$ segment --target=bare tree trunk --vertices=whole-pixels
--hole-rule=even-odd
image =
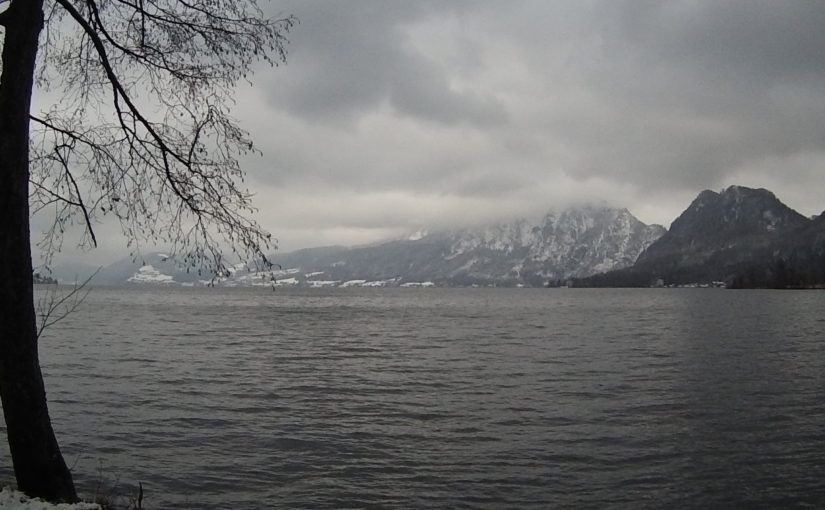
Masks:
[[[37,349],[36,321],[33,300],[28,191],[29,165],[29,116],[38,39],[43,23],[43,0],[13,0],[2,16],[5,33],[0,81],[0,392],[8,437],[18,488],[30,496],[43,498],[52,501],[76,501],[77,497],[71,476],[59,449],[50,421]]]

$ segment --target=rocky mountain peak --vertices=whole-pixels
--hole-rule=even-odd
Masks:
[[[804,233],[813,222],[785,205],[771,191],[740,186],[732,186],[718,193],[707,190],[700,193],[689,206],[671,225],[671,229],[648,247],[630,271],[635,275],[634,284],[662,280],[673,283],[727,281],[759,261],[768,260],[787,246],[800,244],[793,240]]]
[[[742,186],[731,186],[719,193],[705,189],[671,225],[669,237],[682,239],[705,238],[727,238],[733,235],[757,235],[784,229],[804,226],[808,220],[803,216],[782,203],[772,192],[764,189],[755,189]]]

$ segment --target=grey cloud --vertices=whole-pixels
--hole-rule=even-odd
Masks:
[[[774,186],[797,181],[807,184],[785,185],[805,211],[820,211],[825,205],[815,191],[825,185],[822,142],[825,137],[825,94],[822,89],[825,3],[801,1],[645,1],[641,0],[523,1],[506,3],[481,1],[459,4],[432,2],[302,2],[294,5],[302,21],[292,40],[290,64],[262,82],[272,107],[281,110],[276,124],[284,135],[276,143],[265,144],[281,162],[280,179],[261,177],[261,182],[289,187],[323,185],[353,193],[398,193],[436,197],[447,195],[494,209],[505,202],[537,210],[553,205],[527,203],[594,196],[593,191],[610,190],[612,203],[645,210],[679,213],[673,197],[686,200],[703,188],[717,189],[731,183]],[[409,42],[434,34],[436,43],[417,47]],[[370,224],[366,210],[346,224]],[[647,218],[667,225],[674,217]],[[480,81],[460,89],[468,76]],[[443,38],[453,53],[438,50]],[[412,201],[404,212],[414,216]],[[438,32],[448,26],[457,33]]]
[[[825,86],[825,2],[814,0],[518,0],[504,2],[489,0],[275,0],[267,5],[272,14],[294,13],[302,21],[290,35],[288,64],[275,70],[262,66],[239,98],[234,112],[265,154],[243,160],[262,223],[278,238],[285,232],[304,243],[312,237],[345,244],[409,229],[416,223],[491,217],[501,212],[539,211],[578,200],[608,199],[612,204],[647,213],[643,220],[668,224],[699,190],[735,184],[769,187],[807,215],[825,209]]]
[[[407,69],[394,75],[389,87],[389,102],[401,113],[412,116],[448,124],[463,122],[480,126],[500,124],[506,120],[507,115],[502,105],[493,97],[481,97],[471,92],[458,92],[451,90],[446,78],[424,63],[410,59],[406,62]]]
[[[825,109],[819,80],[807,79],[825,71],[825,29],[825,3],[795,0],[778,4],[768,1],[599,1],[583,2],[516,2],[505,7],[493,2],[448,5],[424,2],[301,2],[294,5],[303,22],[295,34],[289,72],[279,73],[272,85],[273,100],[296,115],[324,119],[363,115],[387,103],[402,115],[452,125],[462,122],[499,128],[489,134],[493,145],[521,130],[521,136],[561,140],[578,153],[578,164],[566,168],[573,177],[600,174],[640,185],[692,186],[722,182],[730,169],[769,153],[816,149],[825,134]],[[513,46],[513,57],[529,66],[529,79],[547,95],[534,97],[536,110],[546,116],[538,136],[497,95],[451,90],[446,71],[406,47],[404,30],[429,17],[439,8],[473,21],[473,37]],[[570,104],[570,94],[585,96],[584,102]],[[539,149],[535,157],[553,157]],[[503,121],[513,121],[510,132]]]
[[[706,69],[724,69],[735,72],[745,72],[750,77],[760,81],[821,77],[825,72],[825,59],[821,50],[825,45],[825,6],[822,2],[803,0],[789,0],[779,3],[769,0],[739,0],[720,2],[695,2],[686,0],[666,2],[643,2],[627,0],[612,5],[621,12],[623,37],[668,61],[685,61]]]
[[[645,188],[694,189],[719,185],[739,170],[766,157],[819,149],[825,136],[825,109],[821,85],[825,72],[825,29],[825,3],[794,1],[781,3],[760,1],[700,2],[691,1],[649,2],[632,0],[624,2],[603,1],[590,3],[590,16],[568,16],[565,21],[575,24],[566,48],[577,57],[568,61],[566,85],[588,99],[566,112],[556,104],[549,108],[548,133],[579,149],[578,164],[567,167],[570,175],[582,177],[600,175]]]
[[[494,97],[452,89],[442,70],[407,45],[404,29],[444,9],[440,3],[385,1],[347,2],[304,1],[280,6],[282,10],[295,13],[302,22],[291,37],[290,73],[271,84],[270,99],[274,105],[286,109],[295,115],[313,120],[347,121],[389,104],[401,114],[428,121],[450,124],[461,122],[484,125],[505,120],[504,110]],[[460,8],[462,3],[454,3],[447,10]]]

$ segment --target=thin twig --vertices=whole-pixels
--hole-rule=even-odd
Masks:
[[[58,298],[55,291],[51,289],[45,299],[41,299],[38,305],[38,310],[44,310],[39,313],[40,320],[37,331],[37,337],[40,338],[43,331],[64,319],[79,308],[86,298],[91,290],[87,286],[103,267],[99,267],[96,271],[80,284],[76,282],[70,292]],[[54,315],[61,306],[63,309],[59,311],[59,315]],[[83,293],[78,297],[81,292]]]

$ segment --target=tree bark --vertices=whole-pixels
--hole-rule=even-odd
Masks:
[[[53,502],[75,502],[77,498],[71,475],[60,452],[50,421],[38,355],[36,321],[33,299],[29,214],[29,117],[39,35],[43,25],[43,0],[13,0],[0,20],[5,27],[5,32],[0,81],[0,392],[12,459],[19,490],[33,497],[40,497]]]

